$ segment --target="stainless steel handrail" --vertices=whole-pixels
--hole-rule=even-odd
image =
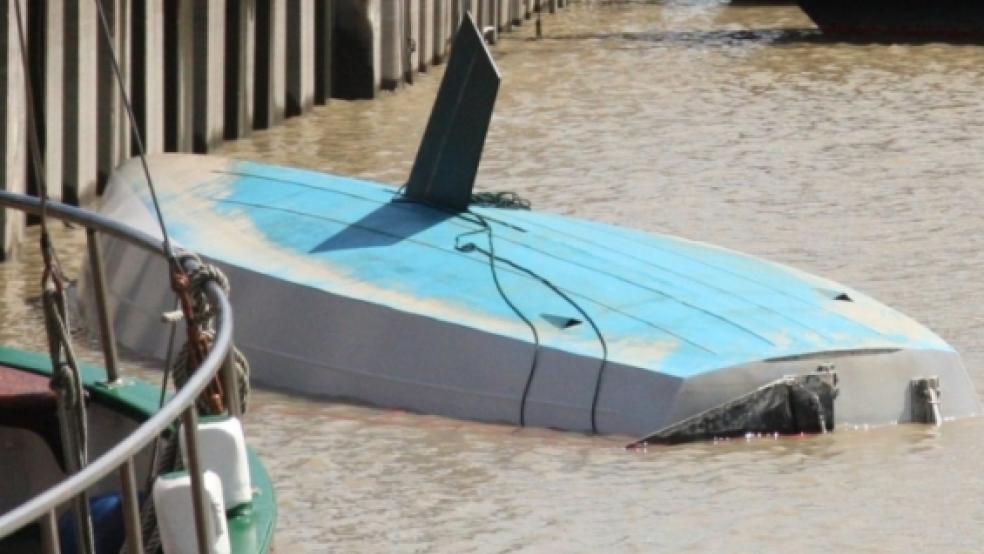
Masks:
[[[0,517],[0,539],[23,527],[41,519],[43,528],[51,527],[51,517],[57,507],[67,502],[115,471],[120,470],[124,478],[124,490],[132,485],[132,458],[153,441],[180,416],[187,423],[196,421],[195,400],[224,366],[232,346],[232,310],[226,295],[216,283],[212,282],[206,286],[206,294],[216,313],[215,339],[212,348],[201,365],[191,376],[187,383],[156,413],[120,442],[77,473]],[[48,201],[47,215],[105,233],[166,258],[162,241],[150,235],[97,214],[75,207]],[[34,214],[40,214],[40,201],[36,198],[0,190],[0,207],[6,207]],[[202,501],[202,476],[192,474],[192,481],[195,497],[196,524],[201,538],[205,523],[199,509]],[[185,269],[191,271],[197,269],[197,261],[186,258]],[[186,438],[197,443],[195,429],[186,429]],[[199,551],[209,552],[209,545],[199,543]],[[134,490],[124,491],[125,496],[135,497]],[[142,546],[130,544],[134,551],[142,551]],[[239,391],[230,391],[237,399]],[[50,543],[52,538],[48,536],[46,542]]]

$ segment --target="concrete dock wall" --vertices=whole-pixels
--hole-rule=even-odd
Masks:
[[[417,74],[445,61],[455,31],[466,10],[472,12],[485,32],[502,33],[534,16],[535,0],[3,0],[0,4],[0,162],[4,189],[37,194],[40,179],[29,164],[27,95],[15,16],[16,1],[20,3],[25,33],[39,154],[50,197],[83,206],[98,196],[115,167],[138,151],[111,61],[118,60],[143,145],[148,153],[167,151],[209,152],[224,140],[233,140],[306,112],[332,98],[372,98],[380,92],[413,83]],[[0,210],[0,256],[7,256],[23,234],[24,217]],[[110,41],[104,37],[96,1],[106,12]],[[558,0],[539,0],[545,12],[566,3]]]
[[[484,32],[507,32],[534,16],[537,5],[545,14],[567,5],[566,0],[502,0],[335,0],[335,26],[334,91],[336,96],[352,99],[373,97],[383,90],[393,90],[405,84],[412,84],[416,74],[445,61],[454,34],[464,13],[471,12]]]

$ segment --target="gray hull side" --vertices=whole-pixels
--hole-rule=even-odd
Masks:
[[[341,399],[466,419],[519,424],[520,402],[535,350],[531,343],[294,284],[233,266],[217,263],[232,281],[232,301],[236,319],[235,340],[251,362],[253,381],[273,388],[311,396]],[[103,241],[111,306],[120,345],[140,354],[162,359],[166,353],[166,333],[162,332],[161,313],[175,308],[164,263],[135,248],[106,237]],[[578,431],[591,431],[591,407],[600,360],[542,347],[526,406],[526,425]],[[609,362],[603,377],[597,412],[598,430],[603,433],[637,435],[664,423],[683,380]],[[81,291],[89,306],[89,290]]]
[[[722,404],[736,397],[736,391],[749,391],[787,375],[801,375],[814,372],[822,365],[831,365],[838,372],[839,392],[835,405],[835,424],[840,425],[879,425],[910,422],[912,413],[910,383],[913,379],[938,376],[941,384],[941,414],[946,419],[950,419],[980,415],[981,408],[977,393],[957,353],[948,351],[899,349],[895,350],[821,353],[773,362],[763,361],[728,368],[685,380],[670,416],[669,421],[676,421]]]
[[[526,342],[291,283],[218,262],[233,284],[232,300],[236,316],[235,340],[251,361],[255,383],[308,396],[334,398],[467,419],[518,424],[522,393],[531,365],[534,347]],[[719,405],[784,376],[814,372],[820,364],[834,364],[840,378],[840,394],[835,406],[835,423],[876,425],[909,421],[909,381],[917,377],[940,376],[943,391],[942,412],[947,419],[977,415],[981,410],[977,395],[956,352],[924,350],[901,350],[880,352],[818,354],[791,360],[743,364],[683,380],[610,362],[606,367],[596,414],[599,432],[640,436]],[[164,263],[131,246],[106,238],[104,242],[117,335],[122,345],[138,353],[163,359],[166,351],[166,333],[161,333],[160,313],[175,308]],[[543,347],[526,406],[526,425],[577,431],[591,431],[591,405],[600,360]]]

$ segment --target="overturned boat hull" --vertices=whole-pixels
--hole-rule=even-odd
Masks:
[[[984,38],[984,6],[977,2],[966,0],[799,0],[799,5],[824,33],[837,36],[876,38],[880,37],[922,40],[978,40]]]
[[[851,289],[777,264],[703,244],[543,213],[497,208],[479,208],[457,213],[401,201],[392,187],[319,173],[204,156],[167,155],[150,158],[169,228],[178,243],[220,265],[233,282],[232,304],[237,311],[236,341],[252,362],[256,382],[295,392],[469,419],[642,436],[727,403],[784,377],[836,370],[838,388],[833,425],[913,422],[913,381],[937,376],[945,393],[941,418],[977,415],[981,407],[958,354],[935,334],[903,315]],[[106,254],[116,271],[108,276],[119,340],[136,351],[163,357],[167,345],[151,330],[175,303],[170,295],[147,296],[146,280],[167,275],[139,250],[106,238]],[[139,164],[130,161],[114,174],[101,207],[110,216],[153,233],[155,224]]]

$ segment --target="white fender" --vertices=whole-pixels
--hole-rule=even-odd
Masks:
[[[199,553],[192,500],[190,475],[185,471],[162,474],[156,480],[153,487],[153,498],[162,547],[165,554],[195,554]],[[216,554],[232,554],[223,500],[222,482],[213,471],[204,471],[204,478],[207,515],[208,535],[212,542],[210,550]]]
[[[238,418],[225,416],[202,417],[199,424],[198,441],[202,470],[209,470],[217,474],[222,481],[224,500],[227,511],[252,500],[252,489],[243,426]],[[185,463],[185,467],[189,468],[185,442],[185,435],[183,430],[180,434],[180,444],[182,457]]]

